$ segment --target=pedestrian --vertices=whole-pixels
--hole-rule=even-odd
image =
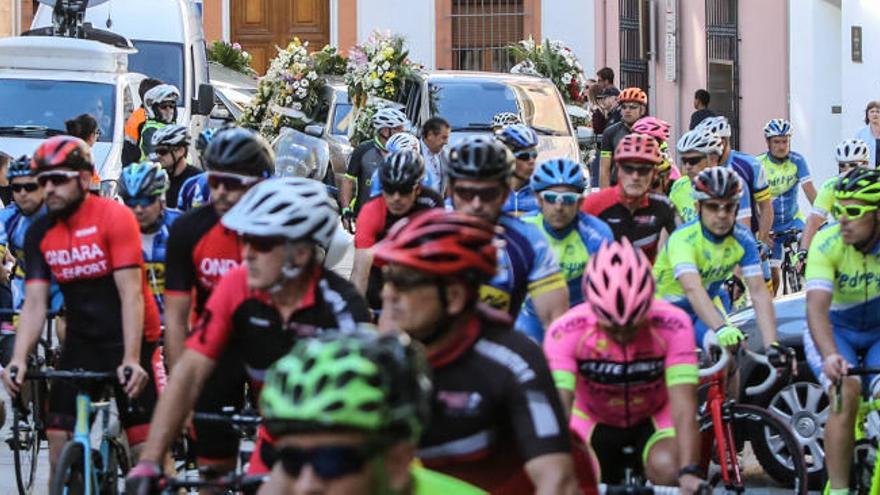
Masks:
[[[878,157],[878,148],[880,148],[880,101],[874,100],[868,102],[865,111],[865,122],[866,126],[861,129],[855,134],[855,138],[863,141],[868,145],[869,151],[869,165],[877,168],[880,161],[880,157]]]
[[[615,72],[609,67],[604,67],[597,72],[597,82],[600,86],[602,90],[609,88],[613,88],[617,89],[614,84]]]
[[[711,95],[706,89],[699,89],[695,92],[693,105],[695,109],[691,116],[689,128],[691,131],[705,119],[716,115],[713,111],[708,108]]]
[[[450,132],[450,126],[447,120],[440,117],[434,117],[426,120],[422,127],[422,143],[421,150],[425,163],[427,175],[441,197],[445,197],[446,187],[446,164],[447,160],[445,154],[446,147],[448,143]]]
[[[92,148],[101,135],[101,131],[97,121],[91,114],[85,113],[64,122],[67,134],[81,139],[87,143]]]
[[[616,88],[610,87],[600,91],[597,97],[597,105],[593,111],[592,122],[594,133],[598,135],[602,134],[607,127],[620,120],[620,111],[618,107],[618,98],[620,91]]]

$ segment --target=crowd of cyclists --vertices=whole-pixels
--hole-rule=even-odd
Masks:
[[[384,107],[373,116],[375,138],[355,148],[337,197],[320,181],[278,173],[272,148],[257,132],[233,126],[206,130],[195,139],[203,172],[186,156],[194,137],[174,121],[178,89],[150,79],[141,87],[144,105],[126,126],[126,157],[117,197],[102,197],[93,189],[95,166],[88,142],[73,136],[51,136],[30,156],[12,159],[7,172],[14,201],[0,213],[0,238],[16,316],[0,337],[4,384],[12,396],[21,392],[47,318],[61,318],[58,369],[118,372],[118,412],[136,465],[127,474],[128,493],[157,493],[174,470],[170,452],[185,435],[206,478],[236,472],[241,438],[231,426],[192,419],[192,414],[255,405],[263,419],[246,472],[265,479],[258,493],[384,494],[389,493],[595,493],[597,483],[619,484],[631,469],[655,485],[678,486],[683,494],[702,493],[708,478],[697,425],[700,356],[712,356],[716,345],[735,353],[747,336],[727,318],[739,298],[753,306],[764,352],[779,367],[790,366],[791,352],[779,344],[773,298],[777,291],[784,233],[800,229],[798,263],[806,279],[807,326],[804,335],[808,365],[831,395],[842,380],[842,409],[829,414],[824,435],[829,494],[848,493],[855,413],[863,384],[846,376],[847,367],[880,362],[880,174],[869,162],[869,145],[857,139],[841,142],[835,153],[840,173],[815,190],[805,158],[790,149],[793,127],[784,119],[772,119],[763,130],[768,152],[754,157],[731,148],[731,127],[724,117],[708,117],[673,143],[668,122],[647,115],[647,95],[636,87],[619,92],[620,120],[606,128],[601,141],[599,189],[591,192],[584,165],[564,157],[538,160],[539,136],[517,113],[496,114],[492,134],[470,137],[448,146],[449,126],[442,118],[430,119],[417,136],[402,111]],[[61,449],[74,429],[76,388],[61,381],[51,383],[46,428],[53,477]],[[355,233],[351,275],[328,269],[324,257],[341,226]],[[813,206],[806,219],[799,210],[799,188]],[[880,378],[870,377],[864,386],[880,396]]]

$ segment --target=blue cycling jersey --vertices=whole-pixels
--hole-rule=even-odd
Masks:
[[[163,214],[161,225],[156,231],[149,233],[141,232],[142,250],[145,266],[147,281],[160,312],[160,316],[164,323],[164,307],[165,271],[166,252],[170,228],[174,221],[184,213],[174,209],[166,209]]]
[[[773,232],[780,232],[792,228],[795,219],[803,218],[799,211],[798,204],[798,189],[800,185],[811,181],[809,168],[803,156],[792,151],[786,159],[781,161],[773,157],[769,152],[756,157],[763,167],[767,176],[773,202],[774,215]]]
[[[515,216],[519,216],[540,210],[537,201],[537,196],[532,189],[531,185],[527,184],[518,190],[514,191],[512,190],[502,208],[503,213],[509,214]]]
[[[178,196],[177,205],[177,209],[184,212],[201,206],[210,202],[210,190],[207,179],[207,174],[203,173],[186,179],[182,185]]]
[[[19,312],[23,306],[25,291],[25,280],[24,268],[25,264],[24,251],[24,237],[31,224],[44,215],[47,211],[45,205],[32,215],[26,217],[14,203],[0,211],[0,244],[8,249],[16,261],[11,276],[10,284],[13,297],[13,310]],[[50,284],[50,312],[56,313],[60,311],[63,305],[63,297],[57,283],[53,278]]]
[[[759,210],[756,204],[770,199],[770,191],[764,170],[756,158],[745,153],[735,150],[730,150],[728,159],[720,165],[731,167],[745,181],[746,185],[749,189],[751,208],[751,229],[754,233],[758,228],[758,218]]]

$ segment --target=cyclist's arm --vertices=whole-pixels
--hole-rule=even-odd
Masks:
[[[132,267],[115,270],[113,275],[115,284],[119,293],[121,305],[124,349],[123,354],[123,363],[132,364],[138,364],[140,360],[141,345],[143,337],[144,309],[144,300],[141,267]]]
[[[524,466],[527,474],[536,488],[534,494],[539,495],[572,494],[579,494],[573,460],[570,454],[564,453],[542,455],[527,461]]]
[[[355,186],[355,179],[348,175],[344,175],[340,187],[340,191],[339,193],[341,208],[350,208],[352,200],[354,196]]]
[[[569,302],[569,296],[567,286],[563,284],[563,286],[532,296],[537,315],[545,328],[549,327],[555,320],[563,315],[568,310]]]
[[[361,295],[366,295],[368,289],[370,272],[373,262],[373,257],[370,249],[377,243],[381,232],[384,228],[384,224],[386,213],[383,200],[375,199],[362,205],[356,221],[358,227],[354,236],[355,253],[350,280]]]
[[[188,333],[188,324],[192,298],[189,294],[181,293],[165,293],[165,310],[164,319],[165,323],[164,348],[166,363],[169,373],[183,351],[185,338]]]
[[[351,276],[351,280],[356,289],[362,296],[366,295],[369,279],[369,275],[372,265],[373,257],[370,250],[366,249],[357,249],[355,252]]]
[[[9,364],[15,364],[22,369],[28,355],[33,349],[40,337],[42,328],[46,320],[46,310],[48,306],[50,283],[46,280],[29,280],[25,287],[26,292],[17,329],[15,335],[13,356]]]
[[[833,336],[833,328],[829,316],[832,299],[832,292],[827,290],[815,289],[808,288],[806,292],[807,316],[808,327],[815,345],[823,358],[838,352]]]
[[[757,323],[763,339],[763,344],[765,347],[777,341],[776,318],[771,296],[764,281],[763,276],[759,275],[747,276],[744,279],[748,289],[757,318]]]
[[[700,439],[696,420],[697,402],[696,398],[697,388],[695,384],[683,383],[668,387],[668,398],[675,429],[675,437],[677,445],[679,468],[691,465],[698,464],[699,459]]]
[[[577,372],[577,361],[574,353],[581,335],[590,328],[591,323],[586,316],[572,312],[568,313],[548,327],[543,342],[543,348],[565,415],[569,417],[573,406]]]
[[[804,250],[808,250],[813,238],[819,229],[826,221],[825,217],[818,214],[814,211],[809,214],[804,228],[800,245],[800,249]]]
[[[610,156],[606,156],[604,150],[600,156],[599,169],[600,174],[599,179],[599,187],[601,188],[610,187],[610,179],[612,158]]]
[[[712,301],[702,284],[702,280],[698,272],[686,272],[679,275],[677,279],[683,290],[691,306],[699,318],[710,328],[715,329],[720,327],[726,323],[718,309]],[[703,343],[697,343],[698,346]]]
[[[187,225],[184,221],[178,220],[171,225],[166,249],[165,312],[164,350],[169,373],[183,351],[184,342],[189,330],[189,319],[192,302],[192,292],[196,284],[196,267],[193,260],[193,253],[195,246],[191,227]]]
[[[812,181],[809,180],[802,183],[802,188],[807,198],[811,205],[814,203],[817,193],[816,189]]]
[[[772,246],[770,235],[770,231],[773,225],[774,213],[772,199],[769,198],[758,202],[759,220],[757,238],[769,246]]]

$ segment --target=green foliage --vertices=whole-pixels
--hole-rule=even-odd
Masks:
[[[251,67],[252,56],[242,49],[238,43],[231,44],[224,41],[219,40],[214,42],[208,47],[207,54],[208,60],[216,62],[223,66],[249,76],[253,76],[257,74]]]

